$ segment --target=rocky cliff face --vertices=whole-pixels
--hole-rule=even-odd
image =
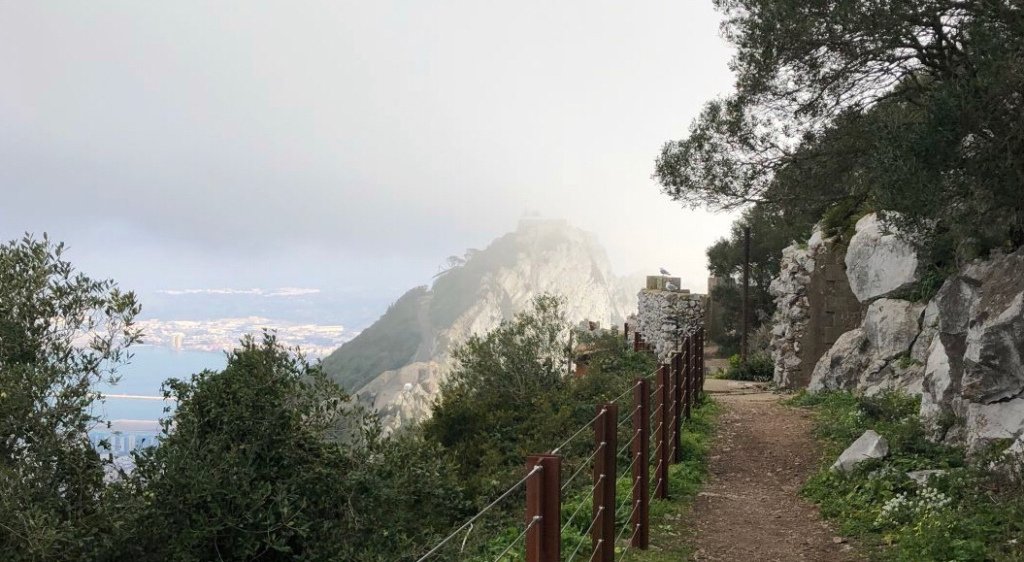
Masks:
[[[969,264],[947,280],[930,302],[913,302],[900,298],[918,279],[918,259],[912,248],[893,233],[884,232],[876,216],[870,215],[861,220],[846,252],[846,271],[852,291],[867,308],[859,326],[842,334],[817,362],[808,388],[812,391],[843,389],[872,394],[891,387],[922,396],[921,415],[932,427],[936,439],[975,448],[999,439],[1017,441],[1013,446],[1024,451],[1024,250]]]
[[[430,289],[418,288],[401,298],[383,318],[325,360],[326,371],[378,411],[387,428],[393,429],[429,416],[430,406],[451,366],[450,351],[473,334],[483,334],[530,305],[535,296],[545,293],[564,296],[568,320],[575,322],[586,319],[608,326],[620,324],[636,305],[635,286],[622,283],[612,273],[605,252],[591,235],[561,221],[530,220],[522,222],[517,230],[493,242],[486,250],[468,252],[465,261],[438,277]]]

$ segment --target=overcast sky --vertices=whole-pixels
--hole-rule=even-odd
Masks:
[[[705,100],[726,92],[733,81],[726,65],[730,54],[709,1],[390,1],[94,1],[0,0],[0,235],[7,240],[25,231],[48,232],[71,245],[71,258],[90,274],[115,277],[124,286],[145,291],[170,288],[295,286],[395,292],[426,282],[445,258],[512,230],[525,212],[563,218],[599,236],[619,274],[668,267],[701,292],[707,275],[704,248],[726,233],[732,217],[685,210],[663,195],[650,177],[662,142],[682,136]]]

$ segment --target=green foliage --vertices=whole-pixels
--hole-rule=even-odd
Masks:
[[[686,559],[691,549],[689,542],[680,538],[676,532],[678,523],[665,520],[677,519],[687,511],[702,486],[707,474],[707,465],[715,421],[720,412],[719,406],[710,400],[693,409],[691,419],[684,424],[681,436],[682,462],[669,466],[669,498],[665,500],[655,499],[650,504],[651,543],[656,547],[646,551],[629,549],[629,559],[654,562]],[[562,551],[565,558],[578,549],[577,559],[587,560],[592,553],[590,537],[587,533],[593,508],[590,478],[585,484],[563,497],[561,518],[565,527],[562,534]],[[626,471],[630,461],[624,454],[619,460],[616,484],[616,496],[619,507],[616,511],[616,530],[629,524],[630,506],[633,484],[631,476]],[[518,521],[506,528],[502,534],[489,540],[478,556],[464,559],[479,562],[492,561],[517,536],[522,524]],[[616,558],[625,552],[630,537],[626,533],[616,545]],[[509,560],[523,560],[521,547],[510,554]]]
[[[106,467],[85,436],[97,419],[90,414],[95,382],[115,378],[117,365],[129,357],[123,350],[140,337],[131,324],[139,309],[131,293],[121,293],[112,283],[91,281],[61,259],[61,247],[28,239],[0,247],[0,372],[0,425],[10,437],[0,443],[0,552],[9,560],[70,559],[105,560],[414,560],[521,476],[524,455],[549,449],[591,421],[598,405],[619,398],[626,405],[634,379],[654,370],[650,354],[632,352],[617,334],[580,335],[578,343],[589,355],[589,375],[578,379],[566,376],[568,331],[558,300],[540,296],[534,308],[486,335],[474,338],[456,352],[460,367],[445,386],[435,418],[422,429],[413,428],[385,437],[375,417],[361,410],[323,371],[296,351],[282,347],[271,333],[244,338],[223,369],[166,381],[163,392],[178,405],[164,421],[160,446],[135,452],[132,473]],[[441,560],[491,560],[521,529],[521,490],[442,555]],[[673,468],[673,495],[691,496],[703,474],[712,407],[698,408],[683,437],[686,462]],[[561,445],[569,469],[582,468],[592,445],[585,432]],[[569,491],[572,500],[584,501],[590,488],[584,476]],[[621,498],[627,497],[632,484],[626,475],[618,483]],[[583,538],[584,528],[572,528],[565,540]],[[622,425],[620,440],[628,440],[629,427]],[[669,509],[656,504],[652,517]],[[104,467],[114,479],[104,484]]]
[[[448,449],[461,464],[461,475],[476,494],[486,496],[515,480],[526,455],[549,449],[595,417],[596,405],[625,391],[633,382],[631,377],[654,369],[648,354],[629,352],[620,337],[607,336],[580,343],[592,346],[589,374],[579,379],[566,377],[569,327],[564,318],[559,299],[541,295],[534,302],[533,308],[517,315],[485,335],[473,337],[453,353],[458,364],[443,385],[431,418],[422,424],[426,437]],[[572,443],[566,453],[572,455],[580,444]]]
[[[374,419],[354,408],[342,390],[326,378],[320,367],[281,347],[269,333],[260,342],[249,336],[230,354],[224,371],[203,371],[187,381],[172,379],[165,384],[165,395],[179,401],[174,417],[165,420],[161,445],[136,454],[136,470],[113,488],[124,502],[118,509],[127,528],[146,529],[143,540],[133,533],[116,546],[119,557],[146,560],[271,560],[314,559],[393,560],[411,556],[435,539],[437,530],[451,525],[464,514],[467,504],[451,466],[435,447],[411,435],[382,440]]]
[[[821,506],[822,514],[837,521],[843,533],[860,537],[867,544],[877,546],[879,558],[904,561],[947,560],[1024,560],[1024,545],[1019,540],[1024,534],[1024,489],[1019,481],[1008,478],[1004,472],[992,469],[991,454],[966,463],[963,451],[928,442],[917,415],[917,400],[895,393],[887,393],[874,397],[858,397],[848,393],[799,394],[791,403],[814,408],[816,432],[826,446],[825,465],[805,486],[803,493]],[[889,439],[891,454],[884,460],[863,463],[848,475],[828,469],[832,460],[866,429],[873,429]],[[906,476],[907,470],[946,469],[946,474],[933,476],[922,486]]]
[[[722,281],[713,290],[711,296],[716,305],[717,315],[711,322],[710,338],[719,345],[720,352],[728,354],[738,351],[741,336],[742,312],[742,277],[744,254],[744,228],[751,229],[749,328],[752,332],[769,321],[775,309],[775,303],[769,289],[772,280],[778,273],[780,267],[781,251],[795,239],[806,239],[816,217],[807,217],[801,221],[792,216],[784,216],[764,206],[755,206],[745,211],[732,225],[729,237],[720,239],[707,249],[709,272]]]
[[[1024,80],[1020,59],[1024,54],[1024,14],[1017,3],[996,1],[906,0],[833,2],[826,0],[715,0],[725,17],[723,33],[738,48],[732,65],[737,74],[736,91],[727,98],[709,102],[684,139],[665,144],[654,172],[668,196],[687,205],[729,209],[756,203],[799,222],[832,209],[841,217],[862,206],[893,211],[889,219],[924,250],[925,262],[943,266],[950,249],[959,257],[983,256],[992,248],[1014,248],[1024,243],[1024,200],[1020,181],[1024,174],[1024,104],[1019,103]]]
[[[774,362],[770,356],[764,353],[756,353],[749,356],[747,364],[743,365],[740,355],[732,355],[729,359],[729,367],[723,374],[721,378],[734,380],[766,382],[773,379],[774,371]]]
[[[0,437],[0,544],[6,560],[76,559],[89,558],[98,540],[96,529],[108,527],[107,515],[95,499],[102,492],[103,462],[89,442],[87,432],[103,421],[93,414],[93,404],[101,397],[92,390],[95,383],[117,379],[117,368],[130,357],[127,348],[138,341],[141,333],[133,326],[140,309],[132,292],[123,292],[110,280],[97,281],[77,272],[63,257],[64,244],[54,244],[44,235],[41,241],[27,235],[23,239],[0,245]]]
[[[343,388],[353,393],[382,372],[398,368],[409,363],[424,337],[419,320],[423,300],[427,294],[427,287],[418,287],[409,291],[391,305],[379,320],[323,360],[323,369]]]

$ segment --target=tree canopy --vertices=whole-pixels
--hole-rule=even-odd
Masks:
[[[95,499],[101,492],[105,464],[88,439],[88,431],[104,421],[94,414],[93,404],[101,398],[94,388],[97,382],[117,379],[117,369],[129,358],[128,348],[142,336],[133,324],[140,308],[133,293],[121,291],[113,281],[93,279],[78,271],[63,257],[64,245],[26,235],[23,239],[0,245],[0,544],[11,550],[7,559],[50,559],[83,557],[96,539],[95,528],[108,524]]]
[[[684,139],[666,143],[656,163],[655,175],[669,196],[688,205],[727,210],[755,203],[780,212],[819,214],[850,199],[893,212],[892,219],[919,242],[948,232],[958,245],[983,249],[1001,245],[1017,246],[1024,242],[1024,69],[1024,5],[1010,0],[715,0],[724,15],[723,35],[738,48],[731,64],[737,75],[735,90],[729,97],[709,102]]]

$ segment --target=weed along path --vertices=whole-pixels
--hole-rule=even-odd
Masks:
[[[762,385],[732,381],[709,379],[705,387],[722,408],[710,450],[708,479],[704,489],[698,494],[688,518],[693,544],[692,559],[700,561],[835,561],[860,560],[849,544],[839,538],[821,518],[816,508],[799,496],[800,487],[817,468],[821,452],[811,433],[811,413],[780,404],[780,395],[766,392]]]

